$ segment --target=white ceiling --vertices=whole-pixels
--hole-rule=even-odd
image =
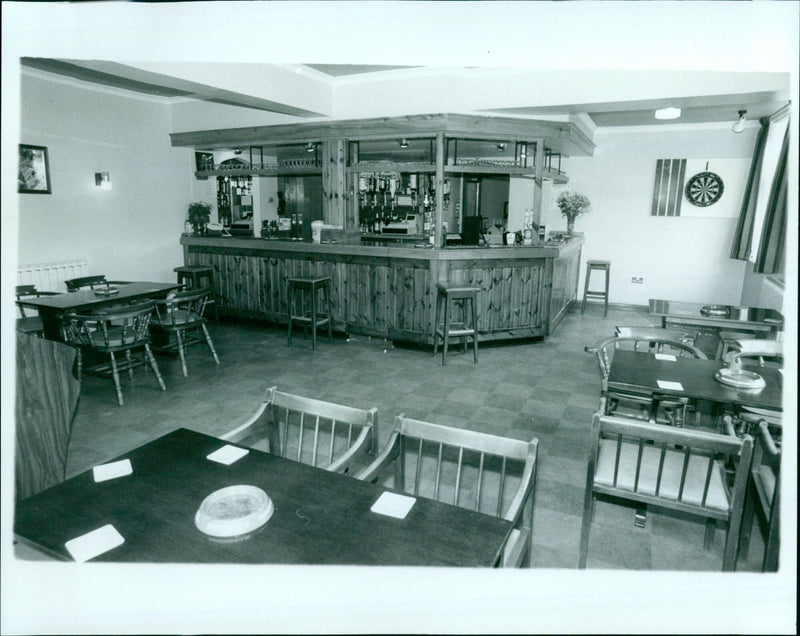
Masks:
[[[364,64],[274,64],[216,63],[212,64],[124,63],[100,60],[22,58],[22,67],[80,82],[172,100],[199,100],[294,116],[300,120],[334,116],[348,98],[363,109],[367,100],[380,108],[381,100],[407,98],[410,91],[422,94],[432,86],[442,85],[441,108],[434,102],[430,112],[466,112],[560,120],[578,116],[591,128],[735,122],[739,110],[746,110],[749,120],[771,115],[785,105],[789,97],[788,75],[779,73],[705,73],[641,71],[531,71],[503,69],[408,66]],[[672,105],[683,109],[678,120],[662,121],[654,119],[654,109]],[[362,99],[366,89],[371,100]],[[373,115],[396,114],[379,112]]]

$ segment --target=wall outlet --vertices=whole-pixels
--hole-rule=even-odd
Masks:
[[[643,282],[643,277],[632,277],[631,279],[631,283],[638,284],[642,284]]]

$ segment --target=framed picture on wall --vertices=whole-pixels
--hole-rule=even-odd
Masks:
[[[51,194],[51,186],[49,168],[48,152],[46,147],[20,144],[19,149],[18,180],[18,193],[25,193]]]
[[[196,168],[197,171],[209,170],[213,170],[214,166],[214,158],[212,152],[195,152]]]

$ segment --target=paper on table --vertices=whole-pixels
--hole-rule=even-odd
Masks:
[[[684,391],[682,384],[679,382],[669,381],[657,380],[657,385],[658,383],[659,388],[664,389],[680,391]]]
[[[670,361],[674,362],[677,361],[677,357],[673,355],[669,354],[657,353],[653,355],[656,359],[666,361]]]
[[[108,524],[81,536],[66,542],[65,546],[75,561],[84,562],[108,551],[124,543],[124,539],[112,524]]]
[[[369,510],[377,513],[401,519],[405,518],[408,513],[416,501],[414,497],[405,496],[389,492],[384,492],[376,501]]]
[[[226,445],[221,448],[213,452],[207,456],[207,459],[227,465],[230,465],[242,457],[249,453],[250,450],[230,445]]]
[[[93,467],[93,475],[95,482],[100,482],[132,474],[132,466],[129,459],[125,459],[119,461]]]

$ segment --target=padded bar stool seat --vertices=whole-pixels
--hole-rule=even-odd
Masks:
[[[177,273],[177,282],[183,285],[188,289],[197,289],[207,287],[211,288],[211,293],[206,303],[206,306],[211,305],[214,307],[215,321],[219,323],[219,316],[215,296],[215,291],[213,277],[213,267],[207,266],[196,265],[194,266],[182,266],[176,267],[173,271]]]
[[[587,302],[587,298],[601,298],[604,302],[604,316],[607,316],[608,306],[608,301],[610,278],[610,261],[604,260],[588,260],[586,263],[586,269],[584,290],[581,311],[582,315],[585,311]],[[595,270],[605,271],[605,286],[603,291],[589,291],[591,273]]]
[[[330,293],[331,277],[300,278],[288,279],[288,340],[287,345],[291,345],[292,335],[292,327],[294,323],[298,323],[310,326],[312,333],[312,349],[316,352],[316,344],[317,328],[327,324],[329,342],[332,342],[332,315]],[[301,301],[302,313],[297,313],[295,306],[295,295],[297,291],[301,292]],[[323,302],[326,314],[320,314],[319,293],[321,289],[323,293]]]
[[[474,363],[478,362],[477,313],[476,303],[479,287],[464,284],[452,283],[438,283],[437,288],[437,296],[435,320],[434,349],[434,356],[437,355],[439,339],[443,341],[442,365],[446,364],[449,337],[464,337],[464,354],[467,350],[468,340],[471,335],[473,342],[473,351]],[[463,307],[463,322],[457,323],[452,323],[452,314],[450,310],[451,301],[462,301]],[[471,305],[471,327],[466,327],[467,300]],[[439,317],[442,306],[444,310],[444,317],[442,326],[439,325]]]

